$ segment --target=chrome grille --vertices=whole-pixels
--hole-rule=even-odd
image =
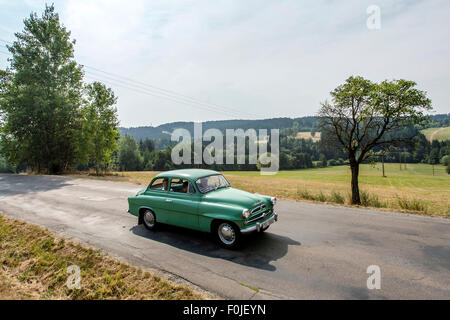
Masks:
[[[265,204],[261,204],[251,210],[251,214],[249,218],[246,223],[254,222],[255,221],[264,218],[267,214],[268,213],[266,209],[267,209],[266,205]]]
[[[251,210],[251,214],[253,214],[257,213],[266,209],[266,205],[263,204],[263,205],[258,206]]]
[[[248,223],[258,220],[264,217],[266,215],[263,213],[258,213],[260,214],[256,214],[256,215],[251,217],[247,222]]]

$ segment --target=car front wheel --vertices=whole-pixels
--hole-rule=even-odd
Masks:
[[[231,249],[236,248],[239,246],[240,242],[240,232],[238,228],[233,223],[227,222],[221,222],[217,224],[216,232],[217,238],[221,246]]]
[[[156,218],[154,214],[151,210],[147,210],[143,212],[142,216],[142,220],[144,225],[146,229],[150,230],[154,230],[156,226]]]

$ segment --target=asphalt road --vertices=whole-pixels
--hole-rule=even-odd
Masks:
[[[277,205],[279,220],[265,233],[244,237],[244,247],[239,251],[231,251],[217,247],[208,234],[167,226],[155,232],[150,232],[137,224],[137,218],[127,213],[127,198],[143,187],[132,184],[45,176],[0,175],[0,213],[46,227],[58,234],[104,250],[114,256],[132,264],[164,274],[175,280],[183,279],[225,298],[252,299],[450,299],[450,220],[445,219],[316,204],[287,201],[279,201]],[[371,265],[379,265],[381,272],[381,289],[368,290],[367,285],[367,268]],[[259,293],[245,286],[260,288]]]

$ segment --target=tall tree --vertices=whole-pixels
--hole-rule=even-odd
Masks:
[[[112,90],[100,82],[95,82],[85,87],[86,97],[81,111],[82,115],[82,124],[81,129],[82,137],[81,141],[83,152],[80,154],[85,156],[85,161],[87,160],[95,165],[96,175],[98,175],[100,167],[108,165],[112,160],[112,154],[118,147],[119,132],[117,127],[119,123],[117,114],[117,110],[114,106],[117,100]]]
[[[131,135],[126,134],[126,135],[120,138],[119,145],[119,154],[118,156],[120,169],[126,171],[138,171],[142,169],[142,164],[143,160],[141,155],[139,151],[138,145],[135,140]]]
[[[75,62],[73,54],[75,41],[70,41],[70,33],[60,22],[59,17],[52,6],[46,6],[44,13],[39,18],[36,13],[32,13],[29,18],[24,20],[24,31],[15,34],[17,39],[8,49],[12,55],[7,76],[3,73],[1,77],[0,104],[3,125],[0,134],[1,151],[10,163],[29,166],[35,171],[40,172],[57,173],[66,169],[76,162],[75,151],[77,142],[75,138],[76,132],[79,128],[79,115],[83,74],[80,66]]]
[[[320,122],[320,128],[323,134],[322,139],[330,145],[340,146],[347,155],[351,170],[352,204],[361,204],[358,181],[359,165],[372,155],[372,149],[378,146],[385,146],[407,141],[413,137],[402,137],[392,134],[408,125],[415,124],[423,125],[429,120],[425,112],[431,110],[431,100],[426,97],[426,93],[415,88],[416,82],[403,80],[385,81],[378,84],[360,77],[350,77],[341,85],[331,92],[331,102],[323,103],[319,112]]]

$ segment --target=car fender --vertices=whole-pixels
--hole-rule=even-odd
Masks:
[[[233,222],[234,222],[240,229],[243,222],[242,218],[236,216],[231,214],[221,213],[205,213],[199,216],[199,225],[202,230],[206,232],[209,232],[213,230],[211,230],[212,222],[215,220],[223,220]]]

